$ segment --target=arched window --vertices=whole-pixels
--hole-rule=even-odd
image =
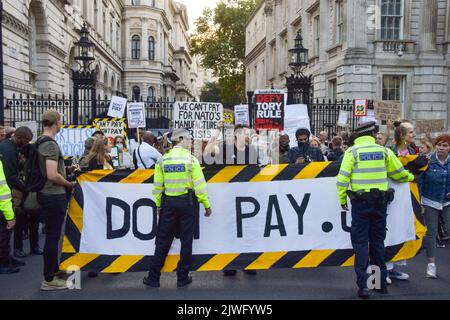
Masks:
[[[132,92],[133,100],[136,101],[140,101],[140,88],[137,86],[133,86]]]
[[[148,54],[149,60],[155,60],[155,41],[153,37],[149,37],[148,44]]]
[[[137,35],[136,35],[132,37],[132,59],[140,59],[140,37]]]
[[[147,100],[151,100],[150,101],[154,99],[154,89],[153,87],[149,87],[148,90],[147,96]]]

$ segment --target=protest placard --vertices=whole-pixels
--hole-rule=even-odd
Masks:
[[[290,147],[294,147],[297,146],[297,140],[295,134],[297,129],[302,128],[306,128],[310,131],[310,120],[307,105],[301,104],[297,105],[287,105],[285,109],[284,128],[284,133],[288,135],[290,139]]]
[[[56,136],[55,139],[59,146],[61,150],[64,157],[80,157],[84,153],[85,145],[85,140],[91,136],[98,128],[94,126],[62,126],[61,129]]]
[[[386,121],[388,123],[392,123],[401,119],[402,115],[402,103],[401,103],[397,101],[375,101],[374,106],[375,118],[382,121]]]
[[[124,114],[127,103],[127,99],[125,98],[120,97],[116,96],[112,96],[110,103],[108,112],[107,114],[109,117],[122,118]]]
[[[217,122],[223,120],[223,105],[220,103],[198,102],[175,102],[173,116],[173,128],[183,128],[189,130],[193,139],[210,139],[213,130],[216,129]]]
[[[255,129],[274,129],[282,131],[284,128],[284,111],[286,104],[287,96],[283,90],[256,90],[255,93],[256,109],[255,120],[254,125]]]
[[[128,122],[128,127],[131,128],[145,128],[146,126],[145,107],[144,103],[129,103],[128,106],[127,110],[128,118],[127,116]]]
[[[337,125],[343,127],[347,126],[349,117],[348,111],[340,110],[339,113]]]
[[[368,104],[368,100],[366,99],[355,99],[354,104],[354,109],[353,109],[355,118],[356,117],[363,117],[367,116]]]
[[[443,119],[435,119],[431,120],[416,120],[415,123],[415,131],[417,134],[436,133],[444,131],[445,124],[445,120]]]
[[[93,125],[98,126],[98,129],[102,131],[108,139],[111,145],[113,145],[113,140],[118,136],[124,137],[122,138],[127,139],[125,118],[116,119],[118,118],[98,118],[93,120]]]
[[[236,105],[234,108],[234,113],[235,125],[239,125],[237,124],[244,125],[249,125],[249,110],[248,105]]]

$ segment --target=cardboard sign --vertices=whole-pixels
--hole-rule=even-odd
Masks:
[[[33,135],[32,141],[33,143],[37,140],[38,134],[38,126],[37,121],[16,121],[15,124],[15,128],[18,128],[23,126],[27,127],[32,131]]]
[[[367,115],[361,118],[361,121],[362,123],[367,122],[376,121],[375,114],[374,110],[367,110]]]
[[[145,108],[145,104],[143,103],[129,103],[128,106],[127,110],[128,110],[127,114],[128,126],[130,128],[145,128],[146,126]]]
[[[368,100],[366,99],[356,99],[354,102],[354,116],[357,117],[363,117],[367,116],[368,104]]]
[[[125,110],[127,103],[127,99],[125,98],[120,97],[116,96],[112,96],[110,103],[109,108],[107,115],[110,117],[117,118],[122,118],[124,115]]]
[[[374,110],[376,119],[388,122],[388,123],[392,123],[396,121],[401,120],[402,114],[402,103],[395,101],[375,101],[374,104]]]
[[[343,127],[347,126],[349,117],[348,111],[340,110],[339,113],[337,125]]]
[[[439,132],[443,132],[445,127],[445,120],[443,119],[436,119],[434,120],[416,120],[415,125],[415,132],[418,134],[435,133]]]
[[[118,136],[120,136],[126,139],[126,125],[125,120],[124,118],[118,119],[107,119],[109,118],[102,119],[98,118],[100,119],[94,119],[93,124],[94,125],[98,127],[98,129],[102,131],[108,139],[110,141],[111,145],[113,145],[114,139]]]
[[[289,135],[290,143],[290,147],[294,147],[297,146],[297,143],[295,134],[297,129],[304,127],[311,131],[310,126],[310,120],[307,105],[287,105],[285,110],[284,127],[284,133]]]
[[[249,125],[249,109],[248,105],[236,105],[234,108],[234,113],[235,125],[239,125],[237,124],[244,125]]]
[[[256,90],[255,93],[256,108],[255,121],[254,129],[266,129],[270,130],[273,129],[281,131],[284,129],[284,108],[285,110],[287,96],[283,90]]]
[[[99,130],[94,126],[63,126],[56,136],[55,139],[59,146],[61,150],[64,157],[79,157],[84,154],[85,146],[85,140],[91,137],[96,130]]]
[[[223,105],[220,103],[198,102],[175,102],[173,114],[173,128],[183,128],[189,130],[193,139],[210,139],[213,131],[217,126],[217,122],[223,120]]]

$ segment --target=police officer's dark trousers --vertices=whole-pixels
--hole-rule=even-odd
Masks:
[[[161,273],[160,271],[163,266],[171,246],[174,238],[178,230],[181,243],[180,258],[177,268],[177,277],[179,282],[187,279],[192,260],[192,247],[196,222],[196,211],[194,205],[190,204],[187,195],[184,196],[173,197],[165,196],[162,205],[162,210],[159,218],[158,229],[155,245],[156,245],[154,257],[152,259],[149,271],[149,279],[152,281],[159,281]]]
[[[357,284],[360,289],[367,288],[367,282],[368,278],[367,269],[369,265],[369,256],[370,258],[370,263],[379,267],[381,276],[380,282],[382,288],[386,288],[386,280],[387,274],[385,260],[385,251],[384,242],[386,235],[387,203],[376,200],[370,200],[354,199],[352,202],[352,212],[351,239],[355,254],[355,269],[357,276]]]
[[[7,223],[3,216],[3,214],[0,210],[0,266],[2,267],[6,267],[10,265],[10,241],[11,235],[13,230],[9,229],[7,229]]]

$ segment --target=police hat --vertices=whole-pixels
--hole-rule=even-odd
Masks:
[[[180,139],[181,138],[190,138],[190,133],[188,130],[181,128],[179,129],[174,129],[172,133],[169,135],[169,139],[172,141],[176,141]]]
[[[371,122],[366,122],[362,123],[356,128],[354,132],[358,135],[369,132],[375,132],[376,130],[376,122],[374,121],[369,121]]]

